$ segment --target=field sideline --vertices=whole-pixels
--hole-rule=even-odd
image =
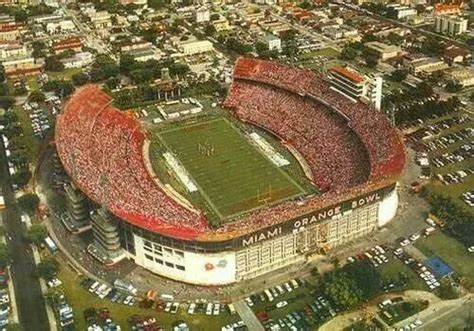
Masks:
[[[283,170],[276,166],[244,137],[237,128],[224,118],[216,118],[211,120],[184,125],[161,131],[157,133],[162,144],[177,157],[194,181],[200,192],[216,214],[222,219],[228,218],[244,212],[306,193],[304,189]]]

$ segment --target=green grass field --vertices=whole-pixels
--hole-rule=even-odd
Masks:
[[[178,126],[158,133],[161,143],[177,157],[194,181],[207,203],[218,216],[223,219],[254,209],[292,197],[300,195],[306,192],[299,184],[284,171],[276,166],[244,137],[229,121],[223,118],[216,118],[211,120]]]
[[[474,286],[474,254],[468,252],[466,248],[455,239],[448,236],[441,231],[438,231],[431,236],[424,238],[422,238],[415,243],[415,245],[426,257],[437,256],[452,267],[458,275],[466,277],[467,282],[470,287]]]

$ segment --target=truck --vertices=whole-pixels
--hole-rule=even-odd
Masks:
[[[2,194],[1,193],[2,193],[0,189],[0,209],[0,210],[4,209],[6,207],[4,198]]]
[[[48,236],[47,236],[44,241],[46,246],[51,253],[54,254],[58,251],[58,248],[52,239]]]

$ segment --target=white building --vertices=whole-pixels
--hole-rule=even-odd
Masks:
[[[10,60],[16,58],[22,57],[26,57],[28,55],[27,50],[25,45],[15,44],[1,44],[0,47],[0,60],[4,60],[6,59]]]
[[[82,53],[77,53],[75,54],[71,57],[63,59],[61,61],[64,65],[65,68],[80,68],[84,67],[93,63],[94,59],[94,57],[92,53],[88,52],[80,52]]]
[[[461,34],[467,32],[468,24],[468,18],[459,16],[440,15],[435,17],[435,32],[443,34],[456,35]]]
[[[266,35],[263,39],[264,44],[265,43],[268,48],[269,51],[275,51],[273,50],[280,52],[281,50],[281,39],[278,37],[272,34],[268,34],[270,35]]]
[[[70,31],[74,31],[77,29],[76,28],[72,20],[66,19],[64,20],[59,20],[53,21],[46,23],[46,31],[47,33],[52,34],[58,32]]]
[[[396,4],[392,5],[388,5],[387,7],[390,7],[394,9],[397,15],[397,19],[403,19],[410,16],[417,15],[417,11],[416,8],[412,8],[407,6],[403,6]]]
[[[328,77],[331,83],[331,88],[351,99],[355,100],[360,99],[364,99],[370,102],[377,109],[381,110],[382,93],[383,79],[379,76],[371,77],[363,76],[355,70],[351,68],[339,66],[336,66],[329,69]]]
[[[194,18],[196,23],[200,23],[209,22],[210,18],[210,14],[208,9],[204,7],[200,7],[196,9],[194,13]]]
[[[375,41],[373,42],[368,42],[364,44],[364,45],[382,60],[385,60],[399,56],[401,54],[402,50],[399,46],[393,45],[389,45]]]
[[[211,42],[206,40],[201,40],[203,41],[195,41],[185,42],[181,43],[179,47],[180,47],[181,51],[186,55],[190,55],[208,52],[214,50],[213,46]]]

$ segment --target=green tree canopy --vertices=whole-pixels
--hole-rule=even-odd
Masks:
[[[38,264],[36,268],[36,272],[37,276],[42,278],[46,280],[50,280],[56,276],[59,270],[59,264],[55,259],[51,258],[47,258],[42,261]]]
[[[21,209],[27,213],[31,215],[35,213],[38,207],[40,202],[39,197],[35,194],[31,193],[27,193],[18,198],[18,204]]]
[[[0,267],[5,267],[9,264],[10,260],[10,254],[7,245],[3,243],[0,243]]]
[[[36,102],[41,103],[39,102],[44,102],[46,98],[44,93],[43,92],[38,90],[34,90],[29,94],[28,99],[31,102]]]
[[[28,229],[27,236],[28,240],[33,243],[37,245],[39,245],[43,243],[44,239],[48,236],[48,232],[45,226],[38,224],[34,224]]]

